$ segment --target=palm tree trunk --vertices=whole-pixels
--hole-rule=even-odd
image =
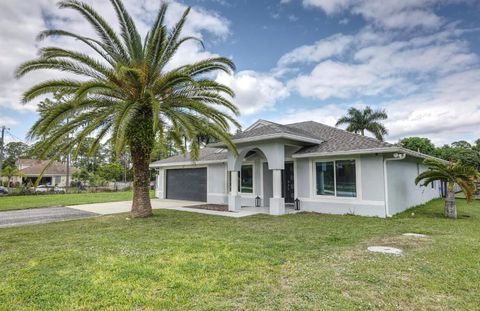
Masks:
[[[150,176],[149,170],[150,158],[153,146],[154,136],[153,125],[153,115],[151,110],[147,106],[145,109],[138,111],[130,124],[128,131],[128,136],[131,155],[131,159],[133,167],[133,198],[131,214],[133,218],[140,218],[152,216],[152,210],[149,192]]]
[[[444,211],[445,217],[456,219],[457,218],[457,214],[455,198],[454,185],[453,183],[449,183],[448,186],[447,195],[445,199],[445,204]]]
[[[132,146],[131,155],[132,155],[133,173],[133,198],[131,214],[133,218],[139,218],[148,217],[152,215],[152,210],[149,192],[149,188],[150,180],[149,175],[150,154],[147,154],[140,149],[136,148]]]

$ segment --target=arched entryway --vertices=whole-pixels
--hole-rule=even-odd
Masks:
[[[282,195],[282,171],[285,166],[285,146],[280,143],[274,142],[269,143],[250,145],[243,147],[239,146],[237,156],[229,152],[228,161],[228,169],[230,177],[230,189],[228,202],[230,211],[239,211],[242,206],[242,200],[252,199],[252,203],[247,205],[254,206],[254,201],[257,196],[261,198],[263,206],[268,206],[270,214],[277,215],[285,214],[285,201]],[[241,192],[247,188],[251,185],[252,189],[251,194]],[[252,179],[252,184],[248,185],[248,176],[246,179],[244,174],[251,175]],[[268,173],[264,172],[266,167],[269,171]]]

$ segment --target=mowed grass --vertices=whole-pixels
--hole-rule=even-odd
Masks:
[[[442,200],[437,200],[391,219],[327,215],[307,213],[276,217],[262,215],[238,219],[176,211],[156,210],[153,218],[131,220],[126,214],[50,224],[0,230],[0,309],[11,310],[232,310],[348,310],[356,309],[409,310],[476,310],[480,305],[480,201],[467,205],[464,200],[458,200],[459,220],[447,220],[442,217]],[[395,257],[366,252],[369,245],[395,246],[404,250],[404,256]],[[429,234],[427,240],[401,236],[405,231]]]
[[[77,205],[82,204],[124,201],[131,200],[133,195],[132,191],[124,191],[120,192],[104,192],[94,193],[62,194],[33,195],[15,196],[0,196],[0,211],[35,208],[45,207]]]

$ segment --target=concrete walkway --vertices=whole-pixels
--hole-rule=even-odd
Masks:
[[[72,208],[62,207],[52,207],[50,208],[41,208],[22,210],[0,212],[0,228],[12,227],[25,225],[38,224],[61,221],[85,218],[96,216],[99,214]]]
[[[229,212],[209,210],[194,208],[189,208],[189,206],[200,205],[206,204],[204,202],[184,201],[179,200],[157,199],[152,199],[151,201],[153,209],[160,209],[175,210],[179,211],[200,213],[204,214],[221,216],[239,218],[259,214],[268,214],[269,212],[268,208],[263,208],[245,207],[239,212]],[[104,215],[130,212],[132,201],[123,201],[121,202],[98,203],[73,206],[69,206],[69,207],[88,212],[92,212],[97,214]]]

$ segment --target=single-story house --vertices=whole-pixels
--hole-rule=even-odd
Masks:
[[[231,153],[222,142],[212,143],[202,149],[198,160],[192,161],[188,156],[178,155],[152,163],[151,167],[158,170],[156,185],[156,197],[170,199],[199,201],[215,204],[228,204],[229,211],[237,211],[246,206],[251,207],[258,206],[269,207],[270,214],[277,215],[285,214],[286,208],[293,208],[296,200],[301,211],[338,214],[352,214],[368,216],[388,217],[440,196],[440,182],[429,186],[415,185],[414,181],[417,175],[427,168],[421,163],[429,156],[382,141],[311,121],[283,125],[263,120],[259,120],[245,130],[233,136],[233,141],[237,147],[238,154]]]
[[[35,183],[39,177],[41,173],[51,160],[22,159],[16,160],[16,165],[22,174],[22,177],[17,177],[17,181],[23,183],[21,184]],[[49,185],[54,186],[65,187],[67,179],[67,168],[65,163],[54,161],[47,169],[44,173],[38,185]],[[70,180],[72,180],[71,175],[79,171],[79,169],[75,167],[70,166],[68,174],[70,175]]]

